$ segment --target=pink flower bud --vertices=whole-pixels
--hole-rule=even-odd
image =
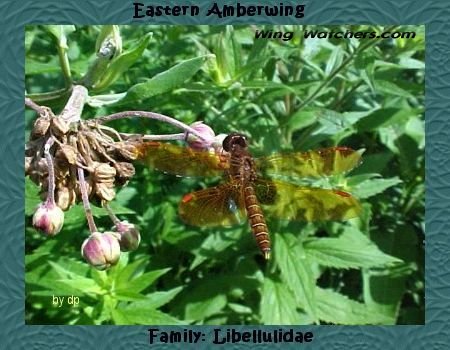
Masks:
[[[136,250],[140,243],[141,238],[138,229],[132,224],[127,221],[120,221],[114,226],[113,230],[117,232],[120,236],[120,241],[119,239],[120,247],[121,251],[125,252],[130,251]]]
[[[64,213],[61,208],[51,203],[44,202],[39,205],[34,214],[32,222],[34,227],[39,230],[43,232],[49,236],[53,236],[59,233],[63,225],[64,221]]]
[[[203,140],[192,134],[188,133],[186,140],[189,146],[194,149],[199,150],[210,148],[215,139],[215,134],[212,128],[200,121],[192,124],[190,127],[195,130],[201,135],[203,136],[204,140]]]
[[[99,233],[101,232],[93,232],[83,243],[81,249],[82,255],[89,264],[99,270],[104,270],[113,266],[119,261],[120,255],[120,250],[119,239],[117,233],[111,232]]]
[[[221,151],[223,148],[223,143],[224,139],[229,135],[226,134],[219,134],[215,136],[213,141],[211,145],[215,150],[217,150]]]

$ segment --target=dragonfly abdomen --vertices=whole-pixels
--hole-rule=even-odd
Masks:
[[[261,251],[266,259],[270,259],[271,244],[267,226],[263,213],[255,194],[254,188],[251,186],[247,186],[244,188],[245,204],[247,214],[251,228],[253,234]]]

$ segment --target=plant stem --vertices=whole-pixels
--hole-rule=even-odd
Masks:
[[[66,88],[70,87],[72,84],[72,80],[71,75],[70,66],[67,54],[67,48],[60,45],[57,45],[58,54],[61,67],[65,83]]]
[[[46,112],[46,108],[44,107],[42,107],[35,103],[32,99],[25,97],[25,106],[29,107],[29,108],[34,110],[35,112],[41,116],[45,114]]]
[[[87,219],[90,232],[93,233],[98,231],[94,221],[86,187],[86,184],[84,176],[84,170],[78,166],[77,171],[79,184],[82,197],[83,205],[85,212],[86,217]]]
[[[185,133],[172,134],[162,135],[147,135],[123,133],[119,133],[121,137],[125,139],[129,139],[134,137],[138,137],[143,140],[148,141],[159,141],[178,140],[183,140],[187,137]]]
[[[71,88],[64,88],[66,89],[61,89],[49,92],[32,94],[28,94],[27,97],[31,99],[40,103],[49,102],[49,101],[53,101],[66,97],[66,95],[70,94],[71,90]]]
[[[55,180],[54,169],[53,158],[51,154],[50,153],[50,149],[53,145],[54,141],[53,137],[50,137],[46,142],[44,148],[44,153],[47,164],[48,172],[48,176],[47,180],[48,180],[47,203],[53,206],[55,206],[54,192],[55,190]]]
[[[175,119],[171,117],[157,113],[152,112],[140,111],[125,111],[105,116],[94,119],[99,123],[104,123],[113,120],[128,118],[139,117],[152,119],[157,120],[168,123],[182,129],[187,133],[193,134],[200,139],[204,141],[209,141],[205,137],[195,130],[186,124]]]
[[[109,205],[105,200],[102,204],[103,204],[103,206],[107,212],[111,220],[114,224],[115,225],[116,225],[121,222],[120,221],[117,217],[113,212]]]

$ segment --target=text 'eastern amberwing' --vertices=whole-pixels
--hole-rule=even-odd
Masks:
[[[340,190],[295,185],[284,181],[263,178],[261,174],[309,178],[327,177],[348,172],[361,162],[361,153],[346,147],[335,147],[299,153],[274,154],[269,156],[254,159],[248,150],[248,144],[245,136],[238,133],[231,133],[224,139],[222,152],[200,151],[167,143],[151,142],[142,142],[138,147],[139,154],[138,158],[150,166],[167,173],[183,176],[214,176],[223,175],[224,182],[217,186],[201,190],[184,195],[179,205],[179,215],[186,224],[197,226],[214,226],[221,225],[230,226],[241,222],[244,217],[248,218],[253,234],[261,251],[266,259],[270,258],[271,244],[269,234],[265,219],[265,214],[292,220],[314,221],[345,220],[359,216],[361,209],[360,204],[350,193]]]

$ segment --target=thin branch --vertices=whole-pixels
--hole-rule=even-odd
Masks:
[[[140,111],[125,111],[105,116],[94,119],[99,123],[105,123],[114,120],[137,117],[146,118],[152,119],[168,123],[182,129],[187,133],[193,134],[200,139],[204,141],[208,141],[204,136],[194,129],[187,125],[171,117],[157,113],[152,112]]]
[[[25,106],[26,106],[31,109],[32,109],[37,113],[40,115],[44,114],[46,109],[46,108],[41,106],[37,104],[32,100],[29,98],[25,97]]]
[[[78,166],[77,171],[79,184],[82,197],[83,205],[85,212],[86,217],[87,219],[90,232],[93,233],[98,231],[94,221],[86,187],[86,183],[84,175],[84,170]]]
[[[50,153],[50,149],[52,146],[54,142],[54,138],[50,137],[46,142],[44,148],[44,153],[47,164],[48,172],[48,176],[47,180],[48,180],[47,203],[53,205],[51,206],[55,206],[54,191],[55,193],[55,179],[53,159],[52,155]]]
[[[105,201],[103,201],[102,204],[104,208],[107,212],[112,222],[116,225],[120,223],[120,221],[117,217],[113,212],[111,208],[107,202]]]
[[[183,133],[174,134],[160,135],[147,135],[149,134],[144,135],[140,134],[120,133],[120,136],[124,138],[124,139],[137,138],[148,141],[158,141],[179,140],[185,140],[187,134]]]

